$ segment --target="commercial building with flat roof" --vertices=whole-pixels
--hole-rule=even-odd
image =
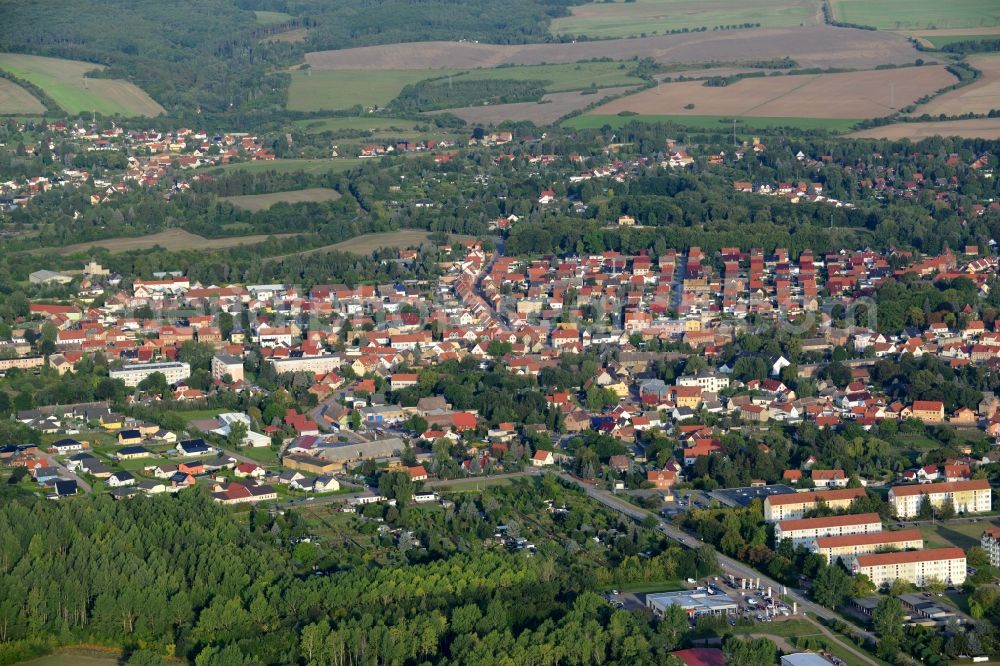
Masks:
[[[880,553],[860,555],[855,558],[851,567],[853,573],[867,575],[877,588],[883,585],[890,585],[898,579],[923,587],[933,580],[939,580],[947,584],[955,586],[961,585],[965,580],[967,571],[965,552],[959,548],[937,548],[917,551]]]
[[[730,597],[724,594],[716,594],[710,595],[705,592],[680,591],[676,592],[653,593],[646,595],[646,606],[661,616],[669,606],[679,606],[687,612],[689,616],[695,617],[703,615],[725,615],[737,612],[739,606]]]
[[[805,513],[816,508],[822,503],[834,510],[845,510],[849,508],[854,499],[865,496],[865,488],[847,488],[841,489],[806,492],[783,495],[773,495],[764,499],[764,519],[768,522],[802,518]]]
[[[976,479],[976,480],[896,486],[889,489],[888,501],[895,509],[897,517],[910,518],[918,515],[922,503],[926,495],[934,509],[938,509],[950,498],[957,513],[982,513],[991,511],[991,488],[987,479]]]
[[[829,562],[834,562],[838,558],[845,558],[888,550],[911,550],[923,548],[923,541],[921,533],[915,529],[842,536],[828,536],[816,538],[813,544],[812,550],[826,557]]]
[[[837,536],[876,533],[882,530],[881,518],[875,513],[828,516],[805,519],[780,520],[775,527],[775,542],[779,543],[785,539],[790,539],[794,546],[809,545],[818,537]]]

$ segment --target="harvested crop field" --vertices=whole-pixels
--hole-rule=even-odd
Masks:
[[[341,195],[335,190],[328,188],[310,188],[308,189],[263,194],[223,197],[222,199],[239,208],[253,212],[267,209],[278,203],[296,204],[296,203],[329,201],[339,199]]]
[[[179,229],[172,229],[145,236],[116,238],[84,242],[57,248],[59,254],[70,254],[89,250],[93,248],[103,248],[113,252],[149,249],[158,246],[168,251],[196,249],[214,250],[265,242],[268,238],[293,236],[298,234],[257,235],[211,239]],[[44,252],[53,248],[44,248],[35,252]]]
[[[935,136],[957,136],[965,138],[1000,139],[1000,118],[989,118],[935,122],[913,123],[899,123],[855,132],[847,136],[854,138],[883,138],[892,140],[909,139],[916,141]]]
[[[530,121],[540,125],[550,124],[574,110],[581,109],[608,97],[620,94],[630,89],[626,87],[601,89],[598,94],[585,94],[578,92],[551,93],[543,96],[542,103],[531,102],[456,108],[427,113],[450,113],[464,120],[468,123],[485,125],[498,124],[506,120],[517,121]]]
[[[983,73],[979,79],[969,85],[944,94],[917,108],[913,115],[929,114],[935,116],[942,114],[949,116],[957,116],[967,113],[986,114],[995,109],[1000,109],[1000,56],[975,56],[967,58],[968,63]]]
[[[802,67],[829,67],[862,68],[889,63],[911,63],[922,55],[901,35],[873,31],[819,26],[808,27],[706,32],[627,39],[555,44],[494,45],[465,42],[427,42],[394,44],[307,53],[306,62],[316,69],[414,69],[494,67],[505,64],[571,63],[594,58],[610,58],[614,60],[649,57],[663,63],[745,62],[755,60],[791,57]]]
[[[956,79],[942,67],[925,66],[920,68],[892,69],[832,74],[783,76],[743,79],[725,87],[708,87],[699,82],[670,83],[613,101],[594,110],[596,116],[632,112],[643,114],[718,116],[730,115],[780,117],[867,118],[884,116],[892,109],[890,97],[894,98],[895,107],[903,106],[933,91],[954,83]],[[890,84],[895,87],[890,94]]]
[[[28,91],[10,80],[0,77],[0,114],[43,114],[46,110],[45,106]]]
[[[83,76],[88,72],[105,67],[87,62],[18,54],[0,54],[0,68],[37,86],[69,113],[88,113],[95,112],[108,115],[139,116],[156,116],[166,111],[145,92],[133,84],[123,80],[91,78]]]
[[[614,2],[594,2],[570,7],[570,16],[556,18],[551,22],[550,33],[576,36],[585,35],[590,37],[615,38],[653,34],[673,30],[706,28],[710,30],[718,26],[757,24],[766,28],[822,24],[822,14],[819,3],[814,0],[758,0],[751,4],[742,0],[633,0],[629,2],[618,0]]]

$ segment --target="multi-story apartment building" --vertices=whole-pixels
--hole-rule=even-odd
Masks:
[[[815,538],[811,550],[827,557],[828,562],[833,562],[840,558],[848,558],[866,554],[892,550],[896,551],[922,549],[923,545],[922,536],[917,529],[836,536],[826,536]]]
[[[1000,527],[989,527],[984,532],[981,538],[981,545],[984,551],[988,554],[991,566],[1000,567]]]
[[[882,526],[880,517],[874,513],[863,514],[828,516],[815,518],[784,520],[777,523],[775,527],[775,542],[779,543],[785,539],[790,539],[794,546],[810,544],[818,537],[866,534],[881,532]]]
[[[234,356],[222,354],[217,354],[212,358],[211,369],[213,378],[221,380],[224,376],[229,375],[234,383],[244,379],[244,363],[242,358]]]
[[[342,361],[339,357],[331,355],[321,355],[319,356],[296,356],[285,358],[277,358],[269,359],[277,374],[292,372],[309,372],[319,374],[324,374],[332,372],[340,367]]]
[[[847,510],[854,499],[865,496],[865,490],[861,488],[838,489],[768,496],[764,501],[764,519],[768,522],[774,522],[801,518],[808,511],[815,509],[822,503],[835,510]]]
[[[888,501],[895,509],[896,515],[901,518],[910,518],[916,516],[919,512],[924,496],[928,498],[934,508],[939,508],[950,498],[957,513],[979,513],[991,511],[991,488],[987,480],[970,480],[943,483],[897,486],[889,489]]]
[[[938,548],[915,551],[866,554],[857,556],[851,567],[854,574],[863,574],[869,577],[877,588],[892,583],[898,579],[923,587],[933,580],[939,580],[947,584],[955,586],[961,585],[965,580],[967,571],[965,552],[959,548]]]
[[[110,379],[122,379],[126,386],[134,387],[151,375],[158,372],[164,375],[168,384],[172,385],[189,378],[191,374],[190,365],[184,362],[158,362],[152,363],[126,365],[119,369],[111,369],[109,373]]]

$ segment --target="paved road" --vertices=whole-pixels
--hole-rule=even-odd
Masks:
[[[587,484],[565,472],[559,472],[558,476],[583,488],[588,495],[608,507],[639,521],[651,515],[658,521],[657,529],[668,537],[689,548],[697,548],[707,545],[699,539],[690,535],[664,520],[659,516],[635,506],[600,488]],[[837,619],[850,625],[856,634],[867,639],[875,640],[875,635],[848,622],[832,611],[809,600],[801,590],[786,587],[786,596],[796,603],[800,612],[810,612],[826,620]],[[779,583],[748,566],[721,553],[716,552],[717,560],[724,573],[743,578],[759,578],[761,587],[770,587],[777,593],[784,587]]]
[[[68,469],[67,467],[50,455],[40,451],[40,455],[46,462],[47,466],[57,468],[60,472],[60,477],[71,479],[76,481],[78,488],[87,493],[93,493],[91,485],[81,477]]]

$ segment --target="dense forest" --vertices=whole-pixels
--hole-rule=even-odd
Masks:
[[[433,511],[416,507],[370,507],[353,523],[360,539],[375,539],[371,549],[304,539],[311,525],[298,514],[232,513],[199,492],[119,502],[100,495],[59,503],[7,493],[0,508],[0,664],[43,651],[56,644],[83,641],[125,646],[127,652],[175,655],[200,666],[239,664],[379,664],[470,663],[663,664],[689,627],[683,611],[660,620],[610,607],[598,593],[603,585],[704,575],[715,568],[711,555],[668,547],[652,531],[622,522],[549,478],[458,499],[453,509]],[[497,523],[515,526],[538,543],[535,557],[487,545]],[[406,532],[398,539],[377,537],[375,518]],[[571,507],[567,512],[548,518],[545,500]],[[610,548],[592,546],[590,535],[611,533]],[[635,557],[640,550],[655,553],[650,559]]]

